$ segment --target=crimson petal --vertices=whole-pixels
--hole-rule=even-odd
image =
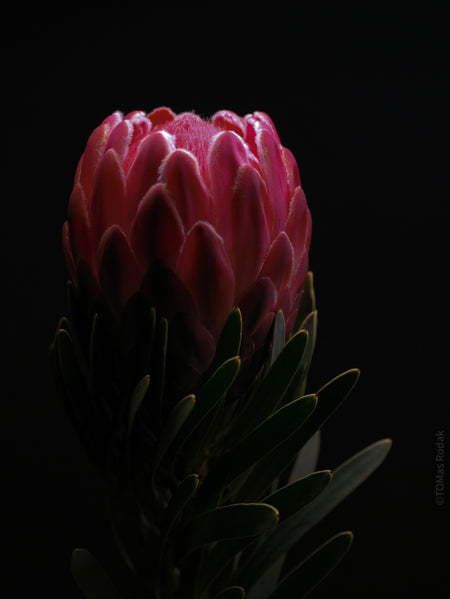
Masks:
[[[96,263],[96,258],[94,250],[92,229],[87,208],[86,201],[81,184],[76,184],[70,197],[68,211],[68,219],[70,231],[70,238],[75,264],[81,259],[88,265],[93,273],[97,272]]]
[[[132,136],[133,130],[132,123],[126,120],[122,120],[113,130],[108,140],[107,149],[113,149],[117,154],[120,163],[122,163],[127,153]]]
[[[127,215],[128,223],[131,223],[136,213],[139,203],[150,188],[157,182],[159,167],[171,150],[170,137],[166,132],[155,132],[149,134],[141,143],[127,177]]]
[[[135,258],[124,233],[118,225],[114,225],[105,231],[100,242],[98,252],[99,272],[99,276],[101,287],[106,299],[113,310],[118,314],[130,297],[140,288],[141,276]]]
[[[184,245],[177,268],[177,274],[189,289],[195,301],[201,320],[217,339],[233,306],[234,290],[234,278],[230,263],[221,238],[210,224],[205,222],[199,222],[191,230]]]
[[[301,182],[297,163],[291,151],[287,148],[282,147],[282,155],[285,166],[287,177],[288,191],[289,197],[292,197],[294,193],[296,188],[301,185]]]
[[[64,253],[71,280],[76,284],[76,272],[75,263],[72,250],[70,236],[69,225],[68,221],[65,221],[63,226],[62,233],[62,241]]]
[[[125,198],[125,182],[124,177],[117,154],[113,149],[109,149],[102,158],[95,174],[95,180],[90,209],[95,242],[98,242],[105,230],[115,224],[119,225],[122,229],[125,229],[125,213],[126,209]]]
[[[232,241],[231,222],[231,207],[234,182],[236,178],[239,167],[248,161],[247,150],[243,141],[237,134],[231,131],[224,131],[215,138],[210,149],[208,160],[209,173],[211,184],[211,190],[215,200],[216,210],[216,221],[217,229],[224,239],[226,250],[230,250]]]
[[[199,320],[184,312],[178,312],[169,325],[168,365],[173,373],[170,383],[177,386],[178,396],[187,388],[195,388],[198,384],[200,376],[205,372],[211,363],[216,347],[215,340],[209,331],[203,326]]]
[[[177,149],[169,155],[163,165],[161,176],[161,180],[165,182],[170,193],[175,202],[178,212],[186,229],[190,229],[198,220],[211,221],[212,215],[211,199],[208,192],[203,184],[196,159],[188,152],[181,149]]]
[[[244,298],[238,303],[242,313],[243,327],[244,332],[250,334],[257,330],[269,313],[273,313],[275,305],[277,294],[273,281],[269,277],[264,277],[259,279],[247,292]]]
[[[109,137],[111,131],[122,119],[121,113],[115,113],[106,118],[102,124],[93,131],[88,140],[82,159],[82,163],[80,175],[80,182],[87,198],[89,198],[92,192],[94,174],[99,162],[106,150]]]
[[[272,244],[265,261],[260,276],[269,277],[274,283],[279,293],[290,281],[293,267],[294,253],[293,247],[286,233],[283,230],[277,237]]]
[[[236,283],[236,298],[240,296],[256,278],[260,270],[270,242],[269,228],[266,216],[266,210],[270,208],[264,184],[258,172],[252,166],[244,165],[239,169],[234,188],[231,210],[231,223],[233,234],[233,240],[231,252],[231,257]]]
[[[305,195],[301,187],[297,187],[291,202],[290,211],[287,221],[286,228],[286,232],[293,246],[296,259],[296,267],[299,263],[302,258],[305,247],[308,252],[310,246],[312,225],[310,213],[307,206]]]
[[[270,131],[262,128],[258,133],[256,139],[262,174],[267,186],[272,205],[274,218],[273,224],[272,239],[284,228],[286,220],[288,208],[288,194],[286,173],[281,154],[281,147],[274,134]]]
[[[173,121],[176,115],[170,108],[164,107],[160,107],[155,109],[146,116],[152,122],[154,126],[161,126],[168,122]]]
[[[212,124],[217,127],[223,130],[229,130],[235,132],[242,137],[244,136],[245,132],[245,123],[243,119],[233,112],[228,110],[220,110],[214,114],[211,120]]]
[[[147,271],[152,262],[157,259],[161,259],[170,269],[174,270],[178,259],[184,238],[183,225],[172,200],[164,184],[158,183],[149,190],[141,202],[131,228],[131,239],[133,248],[139,264],[143,271]]]
[[[151,306],[155,307],[157,314],[168,318],[169,322],[179,313],[184,313],[194,318],[198,318],[197,309],[191,294],[185,285],[175,273],[160,259],[155,259],[145,273],[141,285],[141,289]]]
[[[305,284],[307,275],[309,262],[307,249],[306,249],[298,260],[298,265],[293,275],[291,285],[292,291],[295,295]]]

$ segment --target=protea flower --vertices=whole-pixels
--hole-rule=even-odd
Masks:
[[[323,516],[327,514],[380,464],[390,447],[388,439],[373,444],[334,470],[313,472],[319,448],[317,432],[352,390],[360,374],[355,368],[339,375],[315,392],[305,396],[307,376],[315,342],[317,316],[311,277],[307,278],[311,222],[294,157],[281,143],[271,119],[261,111],[242,117],[222,110],[206,121],[191,113],[176,115],[166,107],[149,113],[112,114],[92,133],[78,167],[63,234],[65,254],[76,294],[70,284],[70,318],[62,317],[49,353],[57,388],[85,448],[107,484],[111,527],[126,571],[112,580],[87,550],[74,551],[71,571],[86,597],[96,597],[99,589],[111,596],[182,598],[242,599],[246,591],[251,598],[305,597],[339,563],[351,544],[352,534],[346,531],[331,538],[284,576],[283,558]]]
[[[261,111],[241,117],[230,111],[219,111],[208,121],[192,113],[175,114],[163,106],[148,114],[136,111],[124,116],[119,111],[108,117],[91,135],[77,169],[69,207],[69,217],[63,228],[63,241],[67,263],[73,282],[99,304],[107,306],[119,321],[126,302],[140,290],[160,314],[169,318],[171,356],[176,351],[177,369],[183,362],[191,374],[201,374],[208,366],[226,318],[234,306],[239,306],[243,319],[242,355],[244,362],[263,345],[277,310],[283,310],[289,335],[295,321],[307,273],[311,228],[311,221],[296,162],[291,152],[282,146],[271,119]]]

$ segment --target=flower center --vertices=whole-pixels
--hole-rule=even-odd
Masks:
[[[192,153],[196,158],[198,162],[201,174],[206,184],[209,186],[209,179],[208,166],[207,162],[209,149],[213,136],[221,130],[209,122],[202,119],[193,113],[182,113],[172,121],[164,124],[162,129],[175,136],[175,144],[177,148],[182,148]]]

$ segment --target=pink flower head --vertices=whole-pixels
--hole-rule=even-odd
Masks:
[[[230,111],[220,110],[208,121],[192,113],[176,114],[162,106],[147,114],[136,111],[123,116],[119,111],[108,117],[91,134],[78,166],[69,205],[68,218],[63,227],[63,241],[67,264],[74,284],[89,294],[90,300],[106,308],[119,319],[125,305],[136,292],[141,291],[160,314],[168,317],[173,352],[195,372],[201,374],[211,361],[217,341],[228,315],[234,306],[240,306],[243,318],[243,352],[249,356],[264,344],[276,312],[281,309],[285,316],[288,334],[292,331],[306,278],[311,234],[311,219],[294,157],[290,151],[282,146],[272,121],[265,113],[257,112],[241,117]]]

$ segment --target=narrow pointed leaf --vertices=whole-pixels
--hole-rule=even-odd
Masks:
[[[154,473],[159,464],[176,437],[181,428],[191,413],[196,403],[196,399],[194,395],[191,394],[179,401],[172,411],[162,429],[155,452],[152,474]]]
[[[102,354],[102,350],[101,343],[99,340],[99,317],[97,312],[94,315],[90,339],[90,349],[89,360],[90,380],[93,387],[95,389],[98,376],[97,370],[98,370],[97,364],[97,360]],[[98,360],[101,366],[102,360]]]
[[[313,412],[317,404],[317,398],[312,394],[298,399],[283,407],[267,418],[236,446],[228,454],[228,465],[226,477],[228,483],[247,469],[300,428]]]
[[[301,478],[302,478],[315,471],[317,465],[320,449],[321,435],[319,429],[309,440],[301,450],[297,456],[289,476],[289,482],[292,482]]]
[[[237,425],[236,438],[241,438],[250,430],[259,424],[276,410],[289,386],[301,363],[302,357],[307,344],[308,335],[306,331],[300,331],[286,343],[252,397],[249,401],[240,418],[241,426]]]
[[[280,513],[280,523],[311,501],[325,489],[331,479],[331,471],[321,471],[312,474],[304,479],[289,485],[266,497],[262,502],[273,506]],[[201,597],[206,588],[217,578],[232,558],[238,553],[245,549],[252,543],[253,539],[240,539],[226,540],[218,543],[204,558],[197,582],[197,596]]]
[[[307,378],[311,363],[315,347],[317,332],[317,322],[318,320],[317,311],[312,311],[305,319],[300,326],[300,330],[305,330],[308,334],[308,343],[303,356],[301,364],[286,394],[287,397],[299,397],[305,393],[307,382]]]
[[[72,554],[71,567],[71,573],[81,591],[86,599],[120,599],[119,593],[106,572],[94,556],[88,551],[84,549],[75,549]]]
[[[242,335],[242,316],[239,308],[234,308],[231,312],[226,322],[219,339],[211,368],[211,371],[214,372],[226,361],[231,358],[239,355]]]
[[[163,564],[165,557],[169,536],[182,513],[184,509],[190,502],[193,498],[197,490],[199,483],[199,476],[196,474],[189,475],[180,483],[168,504],[165,514],[160,543],[157,556],[157,578],[161,579],[163,571]]]
[[[201,389],[197,395],[197,399],[195,408],[181,429],[177,439],[177,445],[180,447],[189,437],[203,419],[214,407],[227,391],[235,379],[239,371],[240,365],[240,361],[239,357],[233,357],[222,364],[213,374]]]
[[[137,413],[147,393],[149,387],[150,381],[150,376],[148,375],[143,377],[136,386],[130,398],[129,408],[128,413],[128,432],[127,430],[128,440],[129,440],[131,435],[132,429],[135,419]]]
[[[225,589],[217,595],[215,595],[214,599],[245,599],[245,591],[242,587],[236,586]]]
[[[204,513],[192,521],[186,530],[187,546],[189,551],[216,541],[249,537],[254,537],[267,532],[275,526],[279,517],[278,511],[270,505],[258,503],[250,504],[233,504],[217,508]]]
[[[319,583],[330,574],[343,558],[350,548],[354,535],[350,532],[343,532],[333,537],[321,546],[310,555],[282,581],[275,591],[271,594],[269,599],[283,599],[287,597],[291,598],[300,599],[306,598]]]
[[[69,321],[67,317],[62,317],[59,322],[58,325],[57,330],[64,330],[71,335],[72,335],[72,328]]]
[[[301,439],[301,446],[302,448],[309,438],[320,428],[345,400],[351,392],[358,380],[360,375],[359,369],[351,369],[339,375],[330,381],[317,392],[318,401],[316,410],[314,415],[302,431],[297,441]]]
[[[332,480],[326,489],[312,502],[286,520],[280,523],[278,527],[250,558],[243,570],[241,579],[246,586],[254,585],[261,573],[283,554],[289,550],[311,529],[362,483],[382,463],[390,448],[392,442],[388,439],[384,439],[370,445],[339,466],[333,473]],[[265,599],[265,596],[258,597],[258,599]]]
[[[199,495],[199,508],[211,507],[213,499],[224,487],[253,465],[261,460],[277,446],[282,443],[301,427],[315,409],[317,402],[316,396],[310,395],[294,401],[280,409],[264,421],[236,446],[221,456],[206,480]],[[251,500],[249,493],[245,498]]]
[[[280,513],[280,521],[288,518],[313,500],[325,490],[332,478],[332,474],[330,470],[325,470],[312,473],[281,488],[264,498],[263,502],[274,506]]]
[[[150,308],[147,299],[139,294],[136,294],[126,305],[123,313],[122,322],[122,333],[126,354],[126,363],[125,367],[130,374],[133,380],[137,380],[149,372],[156,325],[156,312],[154,308]]]
[[[166,318],[162,318],[158,324],[157,329],[157,335],[155,345],[154,368],[152,372],[152,387],[155,391],[154,399],[159,407],[160,417],[162,414],[162,403],[164,388],[167,350],[168,336],[168,322]]]
[[[299,367],[307,344],[308,336],[305,331],[300,331],[288,341],[276,358],[265,379],[257,390],[251,403],[256,411],[259,421],[265,418],[276,409]]]
[[[286,333],[285,326],[285,321],[283,313],[280,309],[276,314],[273,325],[272,342],[269,357],[267,363],[268,367],[270,368],[279,354],[282,350],[285,344],[285,337]]]
[[[292,461],[306,443],[344,401],[355,385],[359,377],[359,370],[355,369],[343,373],[321,388],[317,393],[318,401],[315,411],[303,426],[258,463],[245,484],[246,490],[245,497],[259,498],[265,490],[277,476],[281,474]]]
[[[301,326],[307,315],[316,310],[316,301],[314,289],[314,282],[313,273],[310,271],[308,271],[302,298],[300,304],[299,310],[294,331],[300,330]]]
[[[83,342],[89,343],[90,327],[88,331],[76,295],[76,291],[72,281],[69,280],[67,284],[67,298],[69,310],[69,320],[78,338],[79,342],[83,345]]]
[[[90,407],[89,392],[79,367],[77,357],[70,336],[66,330],[60,329],[56,335],[55,342],[56,354],[58,359],[59,367],[68,403],[69,412],[75,426],[82,437],[87,437],[91,426],[91,412]]]
[[[199,476],[196,474],[191,474],[184,479],[177,488],[168,505],[165,515],[164,529],[162,545],[164,545],[166,540],[182,511],[195,495],[199,484]]]
[[[284,563],[286,558],[286,554],[283,554],[277,558],[259,575],[257,579],[251,587],[247,587],[248,591],[247,599],[266,599],[276,588],[279,582]]]
[[[196,585],[196,598],[201,597],[208,586],[212,584],[223,571],[229,563],[233,557],[243,550],[254,541],[253,539],[244,538],[242,539],[234,539],[221,541],[216,544],[204,557],[200,568]]]

